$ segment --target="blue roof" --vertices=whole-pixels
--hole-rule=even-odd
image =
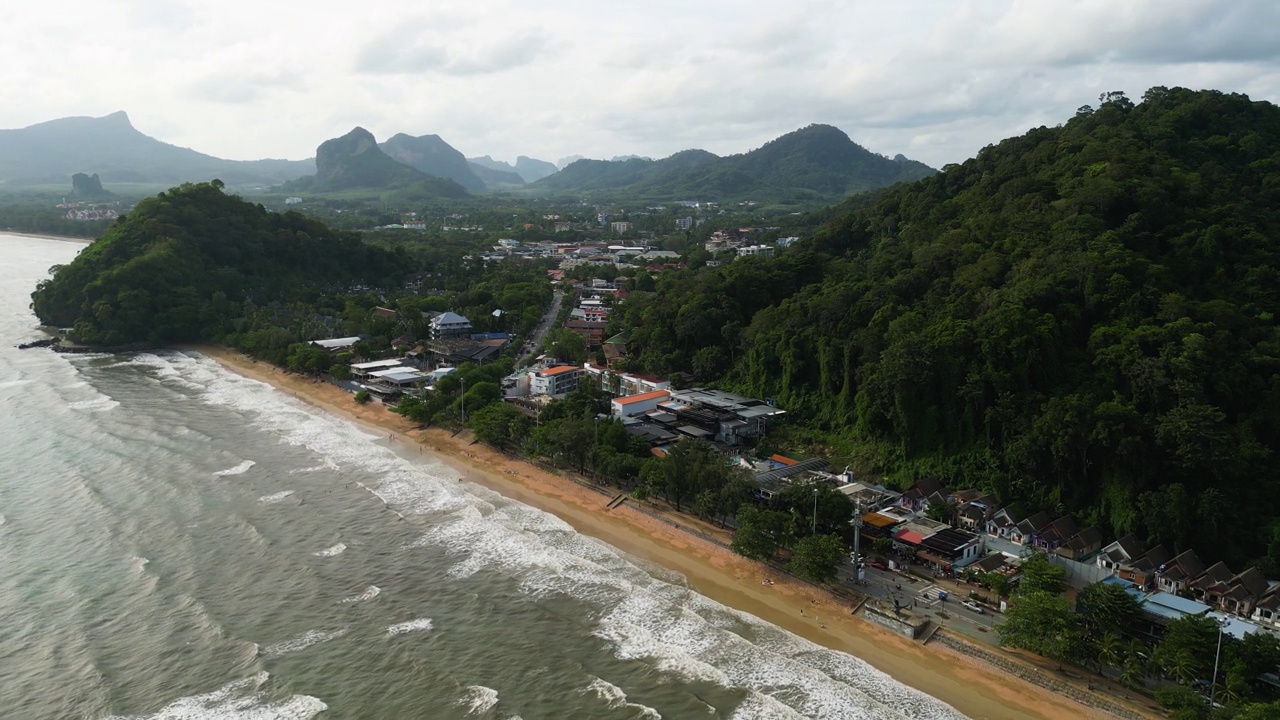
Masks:
[[[1209,612],[1212,608],[1208,605],[1165,592],[1156,592],[1148,595],[1142,609],[1148,612],[1160,616],[1175,619],[1188,615],[1203,615]]]
[[[1135,583],[1116,576],[1111,576],[1100,582],[1107,584],[1120,586],[1132,597],[1141,602],[1145,599],[1145,594]]]

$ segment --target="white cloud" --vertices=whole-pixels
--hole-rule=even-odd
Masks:
[[[1104,91],[1124,90],[1136,99],[1150,85],[1208,87],[1280,100],[1280,44],[1271,39],[1280,19],[1280,3],[1265,0],[921,0],[888,4],[874,0],[797,0],[792,2],[651,0],[643,4],[548,0],[535,4],[504,0],[441,0],[420,13],[391,0],[287,2],[276,0],[225,0],[213,5],[167,0],[66,0],[56,5],[26,3],[3,10],[8,33],[0,51],[0,127],[17,127],[65,115],[101,115],[123,108],[143,132],[225,158],[308,157],[321,142],[361,124],[383,139],[397,132],[436,133],[468,155],[555,157],[635,154],[657,157],[695,146],[721,154],[741,152],[814,121],[835,124],[873,151],[906,154],[934,165],[964,160],[983,146],[1037,125],[1059,123]]]

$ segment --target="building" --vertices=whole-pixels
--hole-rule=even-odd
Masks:
[[[430,330],[432,339],[439,339],[461,337],[469,337],[472,332],[472,326],[469,320],[465,317],[452,312],[445,312],[434,315],[429,322]]]
[[[368,378],[372,372],[387,370],[393,368],[402,367],[403,363],[400,359],[386,359],[352,364],[348,367],[353,378],[361,379]]]
[[[631,417],[644,414],[657,409],[659,403],[664,401],[670,397],[671,393],[666,390],[656,390],[648,392],[611,399],[611,414],[617,418]]]
[[[326,350],[331,353],[338,353],[352,348],[355,343],[363,339],[361,336],[350,336],[352,337],[334,338],[310,341],[310,344]]]
[[[610,222],[610,231],[617,234],[624,234],[630,232],[632,228],[632,223],[624,221]]]
[[[767,245],[750,245],[738,248],[737,253],[739,257],[755,256],[766,257],[772,257],[775,253],[775,247]]]
[[[560,365],[534,371],[530,377],[530,392],[535,395],[560,396],[568,393],[577,388],[582,374],[582,368],[570,365]]]
[[[675,222],[677,230],[688,230],[692,228],[694,223],[693,218],[691,217],[677,218]]]
[[[703,388],[672,391],[672,399],[663,407],[677,416],[684,425],[695,427],[707,432],[718,442],[735,445],[763,435],[769,423],[780,419],[786,412],[766,402],[722,391]]]

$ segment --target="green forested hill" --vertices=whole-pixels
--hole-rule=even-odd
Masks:
[[[1052,511],[1069,511],[1116,534],[1129,531],[1236,563],[1253,560],[1280,570],[1280,329],[1280,108],[1239,95],[1154,87],[1136,106],[1121,94],[1108,94],[1098,109],[1085,107],[1060,127],[1037,129],[982,150],[977,157],[938,175],[887,190],[879,199],[836,218],[806,243],[775,260],[744,259],[715,270],[664,278],[657,294],[626,304],[618,322],[630,326],[642,366],[660,373],[683,369],[753,395],[775,398],[796,425],[865,468],[907,479],[931,474],[997,491],[1002,499]]]
[[[68,264],[56,268],[52,277],[40,283],[33,295],[33,309],[44,324],[74,328],[75,339],[92,344],[112,345],[139,342],[164,343],[216,338],[228,329],[224,323],[241,316],[241,302],[291,301],[323,291],[342,291],[354,284],[393,285],[410,268],[400,255],[364,244],[355,234],[336,231],[296,213],[276,214],[223,192],[220,182],[184,185],[143,201]]]
[[[722,157],[700,150],[687,150],[657,161],[637,158],[620,161],[579,160],[561,171],[530,185],[531,190],[556,191],[608,195],[622,192],[639,197],[662,199],[698,198],[731,199],[832,199],[930,175],[936,172],[921,163],[902,158],[890,159],[863,149],[837,128],[825,125],[813,125],[787,134],[745,154]]]

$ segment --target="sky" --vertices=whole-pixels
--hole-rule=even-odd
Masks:
[[[970,158],[981,148],[1038,126],[1059,124],[1106,91],[1124,91],[1137,102],[1149,86],[1209,88],[1280,102],[1280,3],[1275,0],[655,0],[485,0],[414,2],[399,0],[205,0],[4,0],[0,15],[6,34],[0,53],[0,128],[17,128],[64,116],[101,116],[123,109],[139,131],[171,143],[230,159],[309,158],[318,144],[360,125],[377,136],[436,134],[469,157],[487,154],[512,163],[521,154],[554,162],[571,155],[601,158],[632,154],[658,158],[693,147],[724,155],[748,151],[784,133],[815,123],[835,124],[863,147],[887,155],[903,154],[936,167]]]

